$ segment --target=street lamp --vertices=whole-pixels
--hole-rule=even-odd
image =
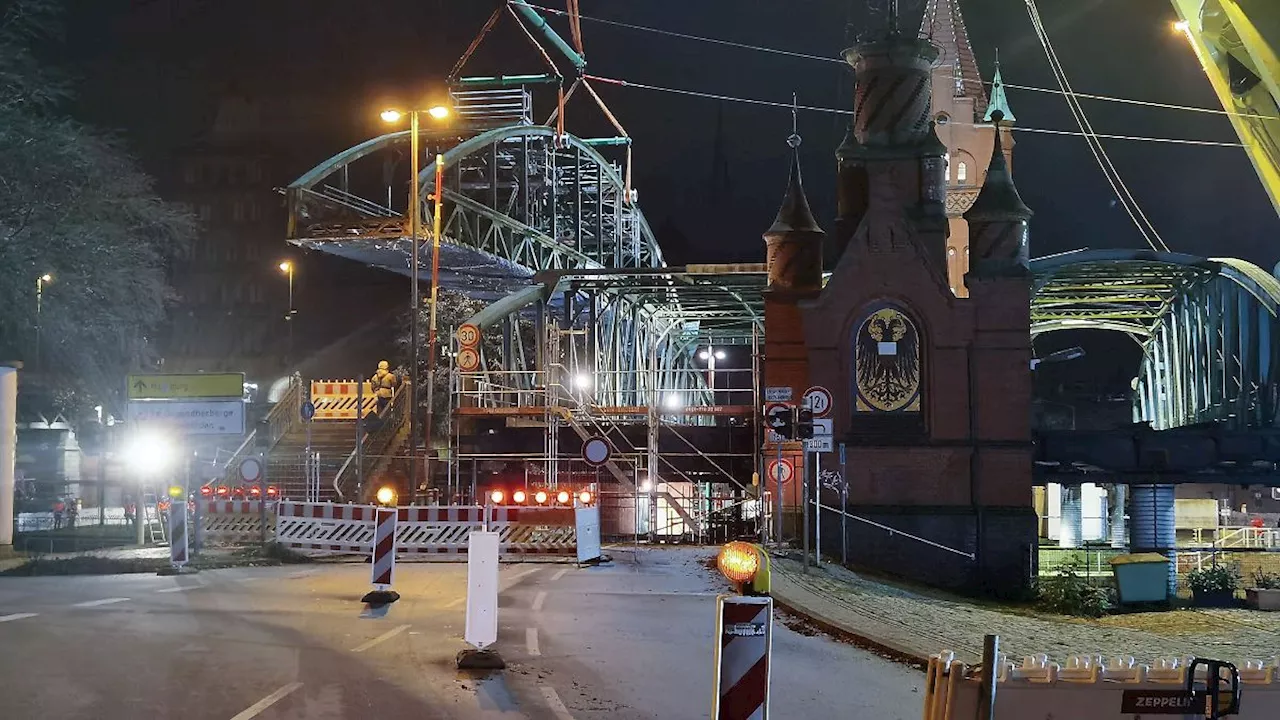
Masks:
[[[699,353],[699,357],[708,363],[709,376],[708,381],[708,385],[709,389],[712,394],[712,404],[716,403],[714,395],[715,389],[715,379],[716,361],[725,359],[726,353],[713,347],[709,347]]]
[[[290,261],[286,260],[279,263],[278,267],[280,271],[286,274],[288,279],[288,310],[285,318],[288,325],[288,361],[292,363],[293,355],[293,336],[294,336],[292,319],[296,313],[294,306],[294,281],[295,265]]]
[[[410,444],[410,486],[416,495],[418,488],[418,431],[419,405],[417,401],[420,384],[419,349],[420,324],[419,313],[421,300],[419,287],[420,265],[420,246],[418,241],[420,224],[419,116],[421,111],[415,109],[405,113],[393,108],[381,112],[381,119],[389,123],[397,123],[407,114],[410,120],[411,168],[411,189],[408,207],[412,249],[411,260],[411,371]],[[436,314],[441,227],[444,158],[442,154],[436,154],[431,290],[428,344],[428,366],[434,368],[436,349]],[[426,464],[430,458],[429,444],[431,435],[433,392],[434,383],[428,382],[426,387],[428,409],[425,441],[427,445]],[[446,106],[433,106],[426,111],[429,117],[439,121],[448,118],[450,111]],[[430,481],[429,463],[426,467],[425,480]]]
[[[36,318],[35,329],[36,333],[34,353],[34,367],[38,369],[40,365],[40,354],[42,323],[41,317],[42,307],[42,297],[43,287],[53,281],[53,275],[49,273],[45,273],[37,278],[36,299]]]

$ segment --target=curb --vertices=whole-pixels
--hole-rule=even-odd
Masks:
[[[809,622],[830,635],[861,648],[883,655],[894,661],[909,665],[923,671],[928,665],[928,655],[893,642],[875,637],[857,629],[846,623],[825,616],[808,609],[793,599],[779,594],[776,585],[772,590],[771,594],[776,606]]]

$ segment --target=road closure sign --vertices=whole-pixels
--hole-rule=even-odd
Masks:
[[[127,398],[131,400],[154,399],[164,399],[241,398],[244,392],[244,373],[196,373],[194,374],[173,374],[129,375],[127,379]]]
[[[131,402],[127,404],[127,421],[141,427],[154,427],[185,435],[242,435],[245,431],[245,404],[241,399],[225,401],[211,401],[189,402],[174,401],[164,402]]]

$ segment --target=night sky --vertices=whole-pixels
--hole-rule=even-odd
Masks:
[[[205,133],[219,98],[231,92],[269,101],[282,110],[275,144],[285,168],[281,184],[347,146],[380,132],[377,109],[406,99],[441,96],[444,77],[495,6],[490,0],[206,0],[81,0],[72,4],[67,47],[59,54],[82,79],[77,114],[86,121],[121,132],[151,167],[162,167],[171,153]],[[762,261],[761,232],[772,222],[785,182],[790,111],[608,85],[600,91],[634,139],[635,181],[642,205],[671,262]],[[1273,243],[1278,220],[1242,149],[1104,140],[1124,179],[1173,251],[1238,256],[1270,268],[1280,257]],[[1167,0],[1040,0],[1041,13],[1076,91],[1215,109],[1219,104],[1184,38],[1171,30],[1174,14]],[[849,108],[852,76],[842,64],[779,56],[638,32],[583,20],[589,73],[636,82],[770,101],[787,101],[794,90],[804,105]],[[835,58],[850,42],[846,38],[884,20],[869,13],[865,0],[647,0],[632,2],[581,0],[583,15]],[[1015,161],[1015,178],[1026,202],[1036,213],[1032,226],[1033,257],[1074,249],[1143,247],[1143,240],[1121,209],[1081,138],[1019,133]],[[1021,0],[967,0],[962,6],[984,77],[989,79],[998,46],[1006,83],[1055,89],[1056,85]],[[1237,142],[1229,121],[1219,115],[1083,101],[1097,132]],[[834,213],[834,152],[848,118],[819,112],[800,114],[807,187],[816,214],[829,231]],[[471,74],[541,72],[540,60],[507,17],[466,70]],[[1061,96],[1010,90],[1010,100],[1021,127],[1077,130]],[[585,136],[609,130],[584,97],[570,107],[569,131]],[[718,116],[730,182],[726,199],[716,200],[711,180]],[[924,0],[902,0],[908,24],[916,27]],[[567,37],[563,18],[551,22]]]
[[[382,0],[373,4],[337,0],[149,0],[82,0],[71,5],[66,58],[82,80],[78,113],[84,120],[120,131],[152,164],[205,130],[219,96],[235,92],[308,109],[281,131],[281,151],[298,170],[378,131],[375,109],[383,102],[433,92],[495,5],[485,0]],[[635,140],[636,182],[643,207],[674,261],[761,259],[760,231],[768,225],[784,184],[789,111],[606,86],[601,91]],[[1114,162],[1172,249],[1193,253],[1236,255],[1271,268],[1276,218],[1242,150],[1107,140]],[[1216,108],[1216,99],[1184,39],[1169,29],[1174,16],[1166,0],[1040,0],[1041,12],[1077,91]],[[602,76],[735,96],[785,101],[794,90],[805,104],[848,107],[851,77],[841,65],[734,49],[617,28],[584,21],[589,72]],[[582,13],[631,23],[832,57],[846,46],[846,24],[858,31],[877,21],[862,2],[842,0],[649,0],[625,3],[582,0]],[[1143,242],[1113,197],[1081,138],[1019,134],[1015,173],[1025,200],[1035,211],[1033,254],[1042,255],[1080,247],[1137,247]],[[968,0],[962,6],[984,75],[989,77],[997,46],[1009,84],[1056,87],[1021,0]],[[1223,116],[1085,102],[1098,132],[1233,141],[1237,140]],[[806,112],[800,119],[809,189],[816,213],[829,227],[834,213],[833,153],[842,132],[837,116]],[[539,61],[507,18],[468,71],[538,72]],[[1021,126],[1075,130],[1062,97],[1011,90],[1010,99]],[[713,137],[722,109],[732,200],[709,206]],[[584,134],[604,128],[586,103],[572,106],[570,127]],[[913,26],[923,0],[903,0]]]

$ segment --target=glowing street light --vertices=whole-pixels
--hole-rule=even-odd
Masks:
[[[34,352],[34,367],[38,369],[40,365],[40,353],[42,326],[41,320],[43,287],[54,280],[53,274],[45,273],[37,278],[36,305],[36,315],[35,332],[36,334]]]
[[[381,486],[376,493],[376,499],[378,503],[384,506],[388,506],[393,505],[396,499],[396,491],[390,486]]]
[[[152,431],[142,431],[133,437],[125,447],[124,458],[130,467],[141,475],[149,476],[158,474],[170,466],[176,458],[175,449],[171,440],[162,434]]]
[[[295,266],[292,261],[286,260],[278,264],[279,270],[287,275],[288,281],[288,310],[285,317],[286,322],[288,322],[288,354],[289,360],[292,361],[293,355],[293,323],[291,322],[296,313],[294,306],[294,286]]]

